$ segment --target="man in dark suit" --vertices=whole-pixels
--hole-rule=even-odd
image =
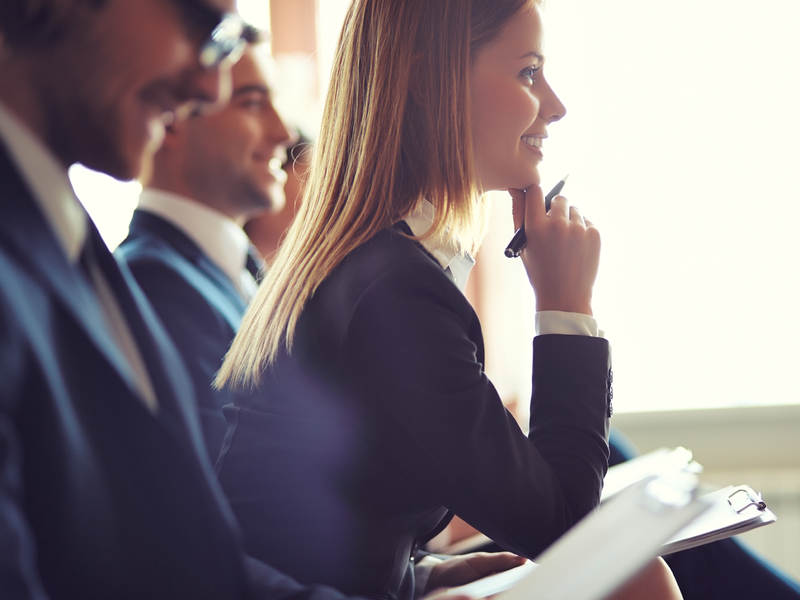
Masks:
[[[118,267],[77,200],[67,179],[67,167],[77,161],[122,179],[138,175],[148,148],[158,145],[166,125],[197,102],[218,102],[230,67],[244,47],[242,22],[233,14],[234,0],[3,0],[0,9],[0,338],[0,598],[243,598],[273,594],[340,598],[333,590],[305,588],[266,567],[245,558],[235,522],[205,458],[190,381],[175,350],[150,307],[128,273]]]
[[[280,210],[284,203],[283,184],[287,176],[280,166],[285,158],[285,146],[293,137],[273,106],[264,70],[252,46],[232,69],[232,101],[220,111],[206,117],[198,114],[167,128],[165,142],[154,157],[152,175],[141,194],[138,207],[133,216],[128,236],[115,253],[124,260],[156,311],[181,354],[193,380],[205,438],[212,464],[218,455],[227,427],[221,408],[231,401],[227,392],[214,391],[211,383],[237,330],[247,302],[255,291],[259,257],[241,226],[259,212]]]

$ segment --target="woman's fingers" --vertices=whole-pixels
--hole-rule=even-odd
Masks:
[[[512,212],[515,231],[524,225],[527,231],[530,220],[532,222],[546,218],[544,198],[543,192],[539,186],[532,186],[526,190],[512,189],[508,190],[512,198]]]
[[[515,232],[523,225],[526,213],[525,196],[525,191],[517,189],[508,189],[512,199],[512,213]]]
[[[550,218],[556,219],[565,218],[569,218],[568,215],[569,204],[566,197],[559,195],[553,198],[551,202],[550,210],[548,214]]]
[[[571,222],[582,225],[582,226],[586,226],[585,221],[578,208],[574,206],[570,206],[569,213],[569,217]]]
[[[541,222],[547,218],[545,207],[544,194],[540,186],[532,186],[525,191],[525,204],[526,208],[525,219],[525,225],[526,229],[535,227],[537,223]]]
[[[591,222],[585,219],[578,208],[570,205],[566,197],[557,195],[552,201],[550,212],[545,214],[541,189],[532,190],[525,195],[525,223],[527,243],[521,256],[536,296],[537,310],[558,310],[568,312],[579,312],[592,315],[591,306],[592,291],[599,264],[600,238],[598,231]],[[540,202],[542,206],[532,207]]]
[[[426,592],[440,588],[449,588],[464,585],[491,574],[505,571],[528,562],[525,558],[508,552],[489,553],[479,552],[469,554],[450,557],[432,567],[429,575]]]

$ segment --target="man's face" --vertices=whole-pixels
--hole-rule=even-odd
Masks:
[[[287,177],[281,166],[285,159],[285,149],[292,136],[273,106],[265,73],[250,49],[232,69],[233,88],[230,103],[219,112],[211,115],[193,117],[176,127],[183,164],[182,176],[194,199],[210,205],[242,224],[255,213],[265,210],[280,210],[285,202],[283,187]]]
[[[140,175],[145,157],[159,146],[164,137],[164,127],[193,101],[216,102],[224,93],[229,67],[205,69],[199,63],[199,51],[223,13],[235,11],[235,0],[109,0],[98,9],[81,0],[73,0],[73,17],[65,35],[40,62],[34,75],[43,107],[41,134],[65,166],[78,162],[121,179],[131,179]]]

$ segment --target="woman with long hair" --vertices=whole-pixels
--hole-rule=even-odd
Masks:
[[[563,117],[566,110],[545,80],[539,0],[355,0],[349,9],[340,40],[320,134],[300,210],[224,362],[216,383],[241,391],[227,412],[230,428],[216,468],[247,538],[249,552],[304,582],[329,583],[349,593],[376,597],[410,599],[414,589],[413,567],[419,546],[445,526],[453,512],[507,549],[532,559],[597,505],[608,458],[607,425],[610,412],[610,352],[591,315],[591,299],[601,246],[598,231],[559,195],[547,214],[537,171],[549,125]],[[483,344],[478,319],[462,292],[485,222],[485,191],[508,190],[513,196],[515,226],[525,225],[528,241],[520,256],[535,292],[539,334],[534,339],[530,432],[525,435],[505,408],[483,369]]]

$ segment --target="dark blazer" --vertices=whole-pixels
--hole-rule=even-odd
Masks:
[[[350,254],[316,291],[299,320],[291,355],[284,349],[256,392],[240,394],[226,411],[230,426],[217,467],[220,479],[244,530],[250,552],[304,582],[328,583],[348,592],[379,598],[410,599],[414,588],[411,558],[416,548],[446,525],[448,509],[508,549],[533,558],[597,504],[608,460],[607,415],[610,409],[610,354],[605,339],[556,335],[535,337],[530,435],[524,436],[483,371],[483,344],[479,322],[471,306],[437,262],[418,244],[390,227]]]
[[[117,298],[148,369],[161,408],[154,416],[135,395],[126,363],[103,326],[99,301],[81,269],[71,266],[0,143],[0,599],[218,599],[251,597],[342,598],[331,590],[310,590],[243,556],[237,525],[203,453],[202,437],[188,375],[159,321],[128,273],[119,267],[92,225],[90,237],[99,264]]]
[[[187,235],[161,217],[144,211],[135,210],[132,218],[128,236],[115,251],[115,255],[126,262],[131,272],[164,324],[189,370],[194,385],[205,439],[212,463],[217,459],[227,427],[222,411],[222,405],[232,402],[228,391],[215,391],[211,384],[237,331],[246,306],[244,300],[232,282]]]

